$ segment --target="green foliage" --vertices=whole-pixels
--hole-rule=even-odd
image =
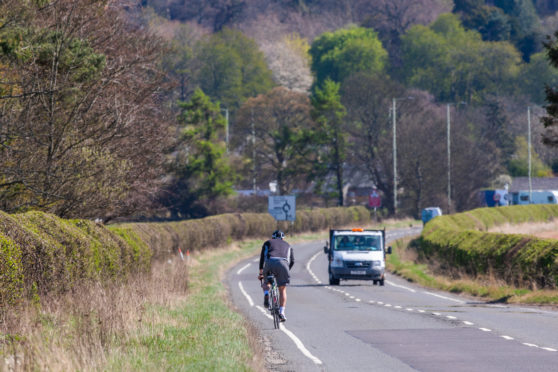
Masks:
[[[0,307],[13,304],[18,300],[21,299],[24,293],[23,278],[23,269],[21,261],[21,249],[9,238],[0,233]]]
[[[343,175],[343,166],[346,156],[346,133],[343,128],[344,118],[346,114],[345,107],[342,105],[339,91],[341,83],[337,83],[328,78],[324,82],[321,88],[316,88],[312,97],[313,110],[312,115],[318,126],[316,133],[316,139],[319,143],[324,145],[324,152],[321,159],[316,165],[316,172],[318,179],[323,180],[328,173],[332,172],[336,180],[336,189],[338,200],[338,205],[342,207],[344,203],[343,196],[343,188],[344,184]],[[318,185],[317,190],[321,190],[321,185]]]
[[[550,65],[547,56],[544,52],[540,52],[531,56],[530,62],[523,65],[520,72],[518,84],[521,88],[522,93],[528,96],[532,102],[542,105],[546,103],[545,87],[553,87],[558,85],[558,70]]]
[[[521,52],[525,61],[529,60],[530,56],[540,50],[539,42],[540,36],[540,23],[534,6],[532,0],[498,0],[493,2],[493,5],[486,5],[485,1],[471,0],[456,0],[454,3],[454,12],[459,14],[464,26],[469,29],[478,31],[482,35],[484,40],[495,41],[511,41]]]
[[[472,276],[491,274],[511,285],[535,288],[555,288],[558,284],[558,241],[551,239],[540,239],[526,235],[490,233],[485,232],[488,228],[507,223],[514,224],[526,222],[546,222],[558,217],[558,207],[554,205],[531,205],[494,208],[482,208],[463,213],[438,217],[426,224],[421,237],[421,249],[426,257],[435,256],[450,267],[459,267]]]
[[[525,137],[518,136],[515,141],[515,151],[508,163],[508,170],[512,177],[528,177],[528,144]],[[541,160],[537,153],[532,151],[531,157],[532,175],[535,177],[552,177],[552,169]]]
[[[326,32],[314,40],[310,49],[310,53],[312,60],[311,68],[316,78],[314,87],[321,87],[328,78],[336,82],[341,83],[344,79],[357,72],[363,72],[371,74],[383,72],[387,61],[387,53],[378,37],[377,33],[371,29],[360,27],[353,27],[345,29],[341,29],[334,32]]]
[[[196,58],[200,66],[196,76],[196,81],[200,88],[214,100],[223,104],[231,110],[239,107],[246,99],[268,91],[273,87],[272,75],[265,62],[263,54],[252,39],[247,38],[241,31],[226,28],[221,31],[202,40],[196,47]]]
[[[131,272],[148,271],[150,267],[151,252],[145,246],[133,247],[102,226],[86,220],[63,220],[53,215],[37,212],[9,215],[0,211],[0,286],[8,292],[0,291],[2,301],[10,301],[18,298],[23,294],[29,297],[53,292],[60,293],[70,290],[82,280],[96,280],[107,281],[117,279],[125,279]]]
[[[178,119],[183,126],[176,154],[170,169],[174,177],[174,181],[168,189],[167,197],[163,199],[163,203],[170,208],[176,216],[198,216],[193,208],[196,204],[202,208],[198,203],[232,193],[232,182],[235,176],[227,158],[225,154],[226,150],[225,143],[219,139],[224,130],[225,123],[218,104],[211,102],[210,98],[197,88],[190,101],[178,104],[182,111]],[[202,209],[199,213],[204,214]]]
[[[504,42],[483,42],[478,32],[465,30],[456,17],[450,13],[441,16],[428,27],[419,25],[412,27],[402,38],[403,70],[403,78],[410,85],[427,90],[443,101],[470,101],[478,99],[487,94],[498,94],[504,91],[512,91],[514,80],[518,73],[521,60],[519,54],[511,44]]]

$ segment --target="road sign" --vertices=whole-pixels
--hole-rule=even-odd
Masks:
[[[375,188],[369,196],[369,207],[373,208],[377,208],[381,206],[381,199],[376,189]]]
[[[268,196],[268,211],[277,221],[281,220],[294,221],[296,217],[296,200],[295,196]]]

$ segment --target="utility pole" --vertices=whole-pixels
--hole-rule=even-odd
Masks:
[[[529,204],[533,203],[532,202],[532,168],[531,147],[531,117],[530,108],[528,105],[528,112],[527,110],[528,120],[528,170],[529,192]]]
[[[446,106],[447,124],[447,170],[448,174],[447,175],[448,183],[447,187],[448,209],[448,214],[452,213],[451,212],[451,161],[450,138],[450,129],[451,125],[450,124],[450,105],[449,102]]]
[[[253,170],[253,192],[255,196],[256,194],[256,145],[255,126],[253,108],[251,111],[251,120],[252,138],[253,152],[252,150]]]
[[[393,98],[392,104],[393,138],[393,204],[394,214],[398,213],[397,212],[397,155],[396,132],[396,103],[397,99]]]
[[[226,149],[226,153],[229,154],[229,112],[228,108],[225,108],[225,120],[226,128],[225,135]]]

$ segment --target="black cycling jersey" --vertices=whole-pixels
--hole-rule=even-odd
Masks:
[[[262,270],[264,266],[265,261],[272,258],[283,259],[287,261],[289,265],[289,270],[293,266],[295,261],[292,247],[288,243],[283,240],[279,239],[272,239],[265,242],[262,247],[259,266],[259,269]]]

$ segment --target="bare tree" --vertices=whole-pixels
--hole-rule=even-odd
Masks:
[[[4,138],[0,163],[0,202],[4,210],[13,211],[38,208],[64,216],[102,216],[108,219],[118,215],[131,213],[146,204],[157,187],[167,132],[165,116],[161,111],[158,96],[162,76],[156,67],[161,54],[159,40],[127,24],[120,9],[103,1],[58,0],[39,7],[31,3],[20,3],[14,8],[3,7],[2,11],[25,14],[27,18],[13,27],[26,30],[20,44],[13,50],[1,56],[0,62],[4,68],[1,83],[14,89],[3,91],[0,100],[1,109],[0,126]]]

